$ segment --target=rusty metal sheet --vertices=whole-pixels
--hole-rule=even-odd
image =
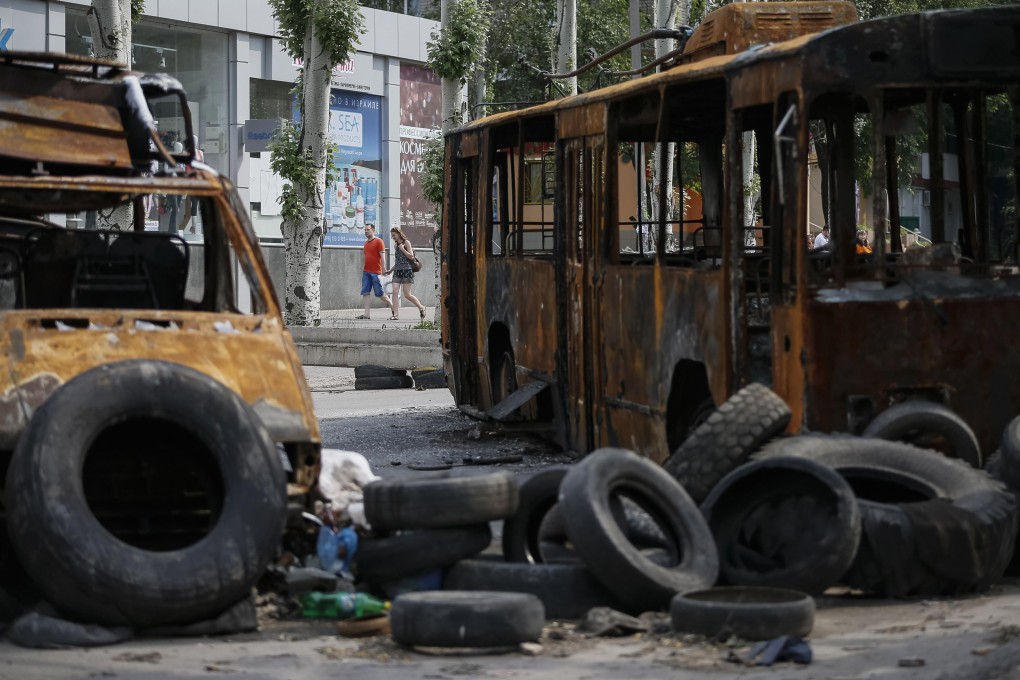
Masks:
[[[484,276],[479,276],[478,285],[479,316],[477,344],[480,350],[479,364],[482,368],[478,379],[485,384],[485,393],[488,394],[488,379],[490,366],[489,331],[493,324],[503,324],[509,332],[516,365],[519,371],[531,371],[550,376],[556,375],[557,320],[554,300],[555,282],[555,269],[551,260],[524,258],[491,258]],[[490,397],[484,408],[494,406]]]
[[[8,369],[0,378],[0,447],[10,445],[20,432],[30,414],[11,396],[16,388],[40,403],[56,388],[82,372],[105,363],[137,358],[158,358],[194,368],[227,386],[271,420],[283,440],[301,439],[318,441],[318,424],[307,402],[307,390],[289,361],[282,321],[273,317],[150,310],[129,313],[122,310],[31,310],[6,312],[0,316],[0,351],[6,358]],[[138,322],[155,323],[159,328],[138,327]],[[58,330],[57,320],[72,330]],[[73,328],[92,323],[92,328]]]
[[[595,102],[587,106],[561,111],[557,117],[558,135],[560,139],[603,134],[606,126],[606,104],[602,102]]]
[[[871,396],[878,412],[889,406],[891,401],[906,396],[934,397],[943,393],[949,406],[974,429],[986,457],[998,446],[1006,424],[1017,415],[1016,405],[1020,403],[1020,355],[1005,348],[1009,339],[1020,335],[1020,297],[942,298],[923,299],[912,295],[895,301],[841,302],[811,302],[805,313],[806,408],[804,426],[821,431],[847,431],[849,397]],[[883,339],[882,353],[869,351],[877,337]]]
[[[22,97],[0,92],[0,156],[33,161],[92,165],[120,170],[131,169],[132,163],[119,113],[114,107],[96,103],[76,102],[45,96]]]
[[[797,2],[762,2],[732,3],[715,10],[701,22],[685,46],[684,55],[690,59],[744,52],[753,45],[763,45],[785,41],[796,37],[821,31],[858,20],[856,6],[850,2],[834,1],[823,1],[815,2],[801,1]]]
[[[727,374],[725,310],[721,296],[723,277],[722,270],[700,271],[676,267],[607,266],[603,284],[603,309],[599,323],[603,340],[597,360],[603,369],[605,407],[611,423],[633,423],[639,432],[617,429],[606,444],[641,441],[636,451],[657,460],[663,459],[666,437],[664,420],[674,367],[684,358],[706,363],[713,395],[718,403],[726,398]]]

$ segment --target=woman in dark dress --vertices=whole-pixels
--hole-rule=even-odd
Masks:
[[[394,265],[391,271],[393,275],[392,282],[392,308],[394,313],[389,320],[399,320],[399,296],[402,291],[404,297],[418,308],[421,320],[425,320],[425,307],[412,293],[412,287],[414,276],[409,260],[415,257],[412,245],[399,227],[392,227],[391,232],[391,239],[394,246]]]

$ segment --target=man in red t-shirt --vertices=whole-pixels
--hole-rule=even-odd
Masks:
[[[383,254],[385,250],[384,240],[374,235],[374,225],[366,224],[364,231],[366,239],[364,246],[364,262],[361,291],[364,307],[362,315],[355,318],[362,319],[370,319],[370,296],[372,292],[392,310],[392,306],[385,296],[379,277],[383,272]]]

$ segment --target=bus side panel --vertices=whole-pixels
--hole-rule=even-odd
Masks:
[[[479,346],[484,348],[479,360],[481,380],[488,381],[496,348],[489,346],[490,331],[494,324],[501,324],[507,328],[517,370],[518,384],[530,382],[529,372],[536,372],[551,377],[555,376],[556,363],[555,359],[557,335],[555,293],[555,269],[551,260],[507,258],[489,258],[483,275],[479,275],[479,297],[483,300],[479,325]],[[484,393],[488,396],[484,408],[493,407],[491,391],[486,383]]]
[[[726,397],[725,377],[727,373],[722,272],[648,266],[614,266],[607,269],[604,287],[601,346],[597,349],[605,377],[606,445],[628,447],[657,462],[662,462],[668,455],[665,419],[674,368],[683,360],[692,360],[705,364],[711,389],[717,404]]]
[[[902,299],[878,302],[872,301],[809,302],[806,324],[805,352],[807,371],[806,427],[826,432],[860,430],[869,418],[868,405],[874,403],[874,414],[905,398],[923,398],[943,401],[974,429],[986,458],[998,447],[1005,425],[1020,412],[1020,355],[1010,349],[1012,340],[1020,336],[1020,297],[954,299],[911,295]]]

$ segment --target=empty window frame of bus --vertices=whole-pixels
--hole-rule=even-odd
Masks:
[[[551,257],[554,249],[554,209],[557,186],[554,153],[554,118],[548,115],[529,119],[522,119],[506,125],[493,127],[488,132],[491,150],[486,171],[490,182],[491,206],[486,223],[489,235],[487,253],[491,256],[514,255],[547,259]]]

